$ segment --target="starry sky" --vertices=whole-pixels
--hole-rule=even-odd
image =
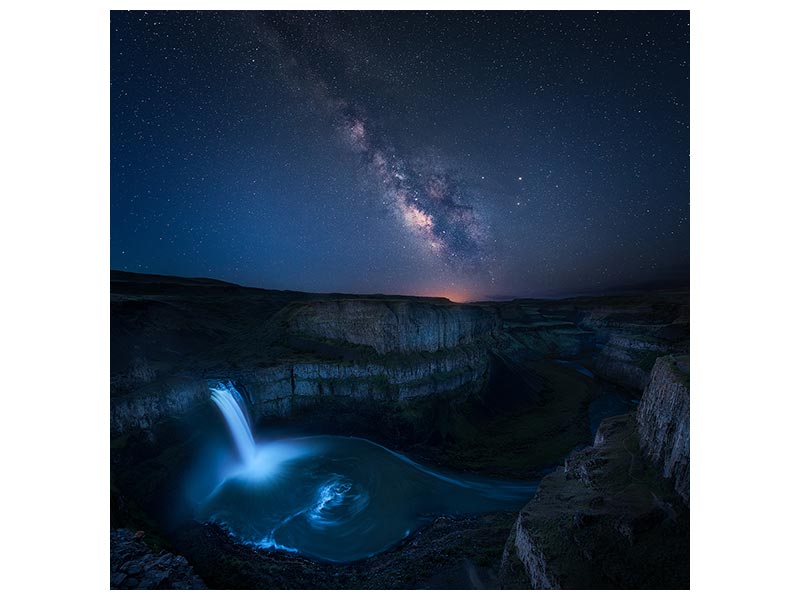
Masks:
[[[138,272],[210,277],[270,289],[447,296],[455,301],[556,296],[689,281],[689,12],[299,12],[111,11],[111,267]]]

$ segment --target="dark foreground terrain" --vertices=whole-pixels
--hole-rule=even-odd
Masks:
[[[111,587],[310,588],[688,588],[689,444],[688,292],[675,290],[592,298],[454,304],[444,299],[374,296],[318,295],[247,288],[210,280],[111,272],[111,378],[112,564]],[[231,379],[246,395],[251,416],[263,431],[360,435],[426,464],[502,478],[529,480],[544,477],[538,492],[519,513],[495,513],[462,517],[439,515],[391,549],[359,562],[333,564],[243,545],[215,525],[196,522],[176,485],[207,439],[208,424],[220,419],[209,397],[208,382],[216,378]],[[140,558],[122,561],[123,550]]]

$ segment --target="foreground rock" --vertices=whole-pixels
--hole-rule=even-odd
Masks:
[[[348,563],[335,563],[316,561],[295,554],[258,549],[238,543],[214,524],[190,524],[175,534],[175,544],[179,551],[186,555],[211,589],[498,589],[498,567],[510,526],[514,519],[514,513],[498,512],[479,515],[453,518],[440,516],[387,551],[365,559]]]
[[[634,414],[604,420],[598,432],[595,445],[577,453],[566,461],[566,465],[544,479],[535,497],[520,513],[507,542],[501,566],[501,582],[504,588],[568,589],[688,589],[689,523],[688,510],[671,488],[648,463],[638,446]]]
[[[683,589],[689,586],[689,356],[664,356],[656,361],[637,412],[604,420],[595,437],[594,445],[569,457],[562,468],[544,478],[535,497],[520,513],[504,550],[501,579],[504,586],[540,589],[566,588],[577,589]]]
[[[136,534],[126,529],[116,529],[111,531],[111,589],[207,589],[202,580],[196,576],[193,569],[184,557],[165,552],[155,553],[143,542],[141,532]]]

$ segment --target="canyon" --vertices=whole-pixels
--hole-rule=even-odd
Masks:
[[[116,531],[142,531],[138,544],[182,556],[208,587],[640,587],[688,587],[689,415],[688,398],[689,304],[686,290],[662,290],[597,297],[456,304],[442,298],[302,293],[249,288],[207,279],[190,279],[111,271],[111,396],[112,524]],[[173,519],[165,507],[180,504],[173,483],[203,445],[204,431],[219,421],[209,394],[210,383],[231,380],[240,391],[256,428],[296,435],[330,434],[365,437],[426,464],[460,472],[541,483],[538,491],[519,513],[501,512],[470,516],[439,515],[387,551],[343,566],[240,545],[215,524]],[[668,559],[670,576],[656,565]]]

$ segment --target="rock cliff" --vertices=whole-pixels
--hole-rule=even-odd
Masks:
[[[448,301],[405,301],[374,299],[343,299],[304,303],[290,310],[288,320],[290,331],[329,340],[368,346],[382,354],[390,352],[413,352],[420,351],[435,352],[479,341],[499,329],[499,319],[494,313],[475,306],[454,305]]]
[[[643,391],[656,358],[666,354],[680,354],[688,351],[689,329],[688,294],[680,291],[664,292],[620,296],[575,298],[562,300],[518,300],[494,305],[502,321],[502,332],[498,342],[510,353],[518,356],[533,355],[572,360],[580,357],[596,375],[638,394]]]
[[[419,358],[395,357],[391,360],[358,362],[306,361],[259,368],[226,369],[219,372],[213,370],[206,373],[207,378],[170,377],[120,396],[112,406],[111,417],[112,433],[119,434],[135,429],[148,429],[165,418],[183,415],[209,402],[209,382],[217,377],[232,380],[248,394],[251,415],[257,420],[303,415],[314,409],[351,409],[362,417],[373,413],[383,418],[396,417],[409,426],[419,426],[417,410],[433,399],[459,392],[466,396],[480,391],[488,376],[489,358],[486,348],[478,345],[469,345]]]
[[[599,589],[610,588],[688,588],[689,498],[689,378],[688,356],[664,356],[656,360],[637,412],[604,420],[597,432],[593,446],[575,453],[566,459],[563,467],[544,478],[535,497],[521,512],[511,532],[503,555],[501,579],[505,587],[542,589],[563,588]]]
[[[341,417],[357,418],[395,433],[400,430],[421,435],[425,419],[432,420],[436,403],[458,395],[466,397],[480,392],[488,376],[491,339],[500,326],[495,311],[454,304],[444,299],[426,298],[313,295],[242,288],[220,282],[112,273],[112,321],[111,428],[113,436],[136,430],[152,430],[155,424],[172,417],[180,417],[209,403],[208,381],[217,378],[231,379],[246,391],[255,420],[301,416],[317,411],[338,411]]]
[[[597,373],[629,389],[639,391],[643,390],[647,382],[650,366],[655,357],[668,351],[669,347],[656,341],[645,339],[632,333],[614,333],[601,342],[601,350],[595,362],[595,368]]]
[[[653,368],[641,402],[637,412],[637,422],[640,441],[646,455],[661,472],[664,477],[673,480],[676,492],[689,504],[689,450],[690,442],[689,419],[689,365],[688,356],[666,356],[658,359]]]
[[[650,372],[657,358],[665,354],[687,352],[689,336],[688,294],[665,293],[651,297],[634,297],[607,304],[586,305],[579,313],[577,324],[583,329],[594,332],[599,352],[596,357],[594,367],[597,374],[630,390],[641,393],[647,384]]]
[[[111,407],[111,435],[119,435],[134,430],[150,430],[156,424],[168,418],[186,414],[210,399],[209,391],[205,380],[187,376],[172,376],[154,382],[150,382],[125,394],[121,394],[114,398]]]
[[[688,589],[688,510],[666,482],[652,469],[638,447],[634,414],[604,420],[598,432],[594,445],[569,457],[564,466],[543,479],[535,497],[520,513],[508,539],[501,564],[501,583],[504,588],[539,589]]]

